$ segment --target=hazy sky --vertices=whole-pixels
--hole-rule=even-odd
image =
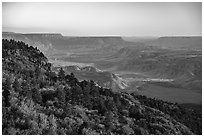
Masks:
[[[22,33],[37,32],[52,32],[61,33],[64,35],[84,35],[82,36],[91,35],[111,35],[132,36],[136,36],[143,35],[141,36],[152,35],[156,36],[177,35],[202,35],[202,3],[155,3],[83,3],[19,3],[3,3],[2,23],[3,27],[3,31],[24,32]]]

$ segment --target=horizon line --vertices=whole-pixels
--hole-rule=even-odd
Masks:
[[[2,31],[2,33],[18,34],[35,34],[33,35],[40,34],[51,34],[60,35],[66,37],[202,37],[202,35],[185,35],[187,34],[183,35],[64,35],[63,33],[57,32],[26,32],[28,33],[20,32],[6,31]]]

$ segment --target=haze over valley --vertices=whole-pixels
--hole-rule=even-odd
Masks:
[[[131,40],[128,41],[123,38],[118,36],[112,37],[71,37],[63,36],[60,34],[32,34],[10,33],[3,32],[3,38],[18,40],[37,47],[45,54],[53,65],[53,70],[58,70],[61,66],[68,75],[72,71],[76,76],[78,78],[82,80],[94,80],[101,86],[111,88],[116,91],[136,92],[136,93],[165,100],[170,102],[187,103],[192,103],[201,104],[202,84],[202,52],[201,37],[158,37],[153,40],[147,37],[145,41],[141,42],[142,41],[135,42]]]

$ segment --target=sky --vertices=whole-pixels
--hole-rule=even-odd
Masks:
[[[176,2],[171,3],[167,2],[162,3],[156,2],[151,3],[149,2],[142,3],[136,2],[111,2],[104,3],[99,2],[95,3],[73,3],[69,2],[65,3],[60,2],[58,3],[43,3],[19,2],[15,3],[11,2],[7,3],[5,1],[2,5],[2,30],[8,32],[33,33],[60,33],[67,36],[97,36],[101,35],[138,36],[165,36],[202,35],[202,3],[197,2],[193,3],[181,2],[180,3]]]

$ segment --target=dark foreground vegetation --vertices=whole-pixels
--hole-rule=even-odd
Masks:
[[[93,81],[83,81],[79,82],[75,77],[73,73],[69,74],[65,74],[62,68],[57,74],[51,71],[51,65],[43,54],[36,48],[29,46],[22,42],[17,42],[13,40],[3,40],[2,41],[2,97],[2,133],[5,135],[10,134],[14,135],[16,134],[20,135],[25,134],[30,135],[35,134],[39,135],[62,134],[66,134],[75,135],[80,134],[84,135],[107,134],[187,134],[201,134],[201,113],[191,109],[187,109],[177,105],[159,100],[152,99],[144,97],[144,96],[132,95],[122,92],[114,92],[110,89],[97,86]]]
[[[202,134],[202,130],[201,132],[202,126],[202,110],[199,108],[200,109],[194,108],[189,108],[188,106],[181,104],[183,105],[180,105],[164,101],[156,99],[148,98],[146,96],[138,95],[135,96],[133,95],[135,98],[139,100],[141,104],[157,109],[169,115],[173,118],[179,122],[183,123],[185,125],[191,129],[194,133],[198,134]],[[198,107],[200,106],[196,106]]]

